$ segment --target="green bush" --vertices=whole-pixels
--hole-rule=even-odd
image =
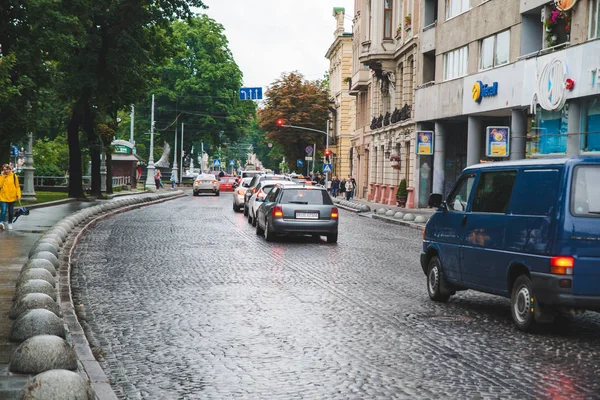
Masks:
[[[399,197],[404,197],[408,195],[406,179],[402,179],[399,184],[397,189],[396,196]]]

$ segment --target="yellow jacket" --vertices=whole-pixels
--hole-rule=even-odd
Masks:
[[[12,171],[7,175],[0,175],[0,202],[14,202],[21,197],[21,191],[18,178]]]

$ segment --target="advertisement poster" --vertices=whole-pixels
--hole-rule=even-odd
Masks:
[[[416,155],[433,155],[433,151],[434,151],[433,147],[434,133],[433,131],[419,131],[417,132]]]
[[[509,157],[509,148],[510,128],[503,126],[491,126],[486,128],[486,157]]]

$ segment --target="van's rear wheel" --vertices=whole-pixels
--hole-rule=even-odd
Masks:
[[[538,307],[534,295],[530,278],[526,275],[520,275],[513,285],[511,297],[511,312],[513,320],[519,330],[529,332],[533,331],[537,328],[535,318],[536,307]]]
[[[450,296],[447,294],[443,294],[441,290],[442,286],[443,279],[443,274],[440,260],[436,255],[430,259],[428,266],[427,283],[427,288],[428,294],[431,299],[435,301],[444,302],[448,300]]]

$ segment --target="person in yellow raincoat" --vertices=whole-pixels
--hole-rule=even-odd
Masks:
[[[5,229],[5,223],[8,210],[8,229],[12,230],[12,223],[14,216],[14,203],[21,200],[21,191],[18,178],[12,171],[11,167],[7,164],[2,165],[2,172],[0,176],[0,205],[1,209],[0,220],[0,229]]]

